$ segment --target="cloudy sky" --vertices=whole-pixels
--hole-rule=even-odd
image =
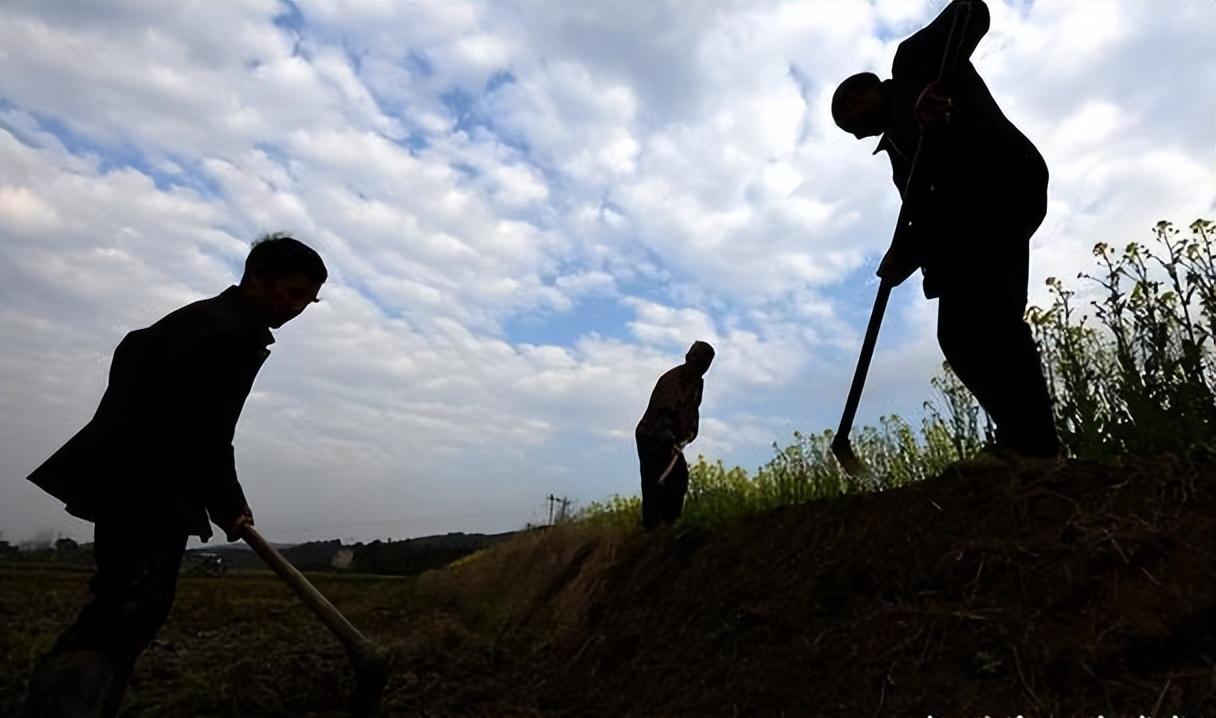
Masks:
[[[85,539],[91,532],[23,478],[89,419],[104,388],[111,352],[124,333],[236,282],[250,239],[284,229],[319,249],[332,273],[319,304],[282,329],[243,413],[236,440],[238,468],[260,526],[275,540],[400,538],[450,530],[506,530],[546,518],[550,492],[582,503],[637,489],[632,430],[656,378],[697,338],[713,342],[719,355],[707,379],[701,437],[689,450],[753,469],[795,430],[820,431],[838,420],[898,203],[885,158],[833,127],[827,106],[837,81],[861,69],[887,76],[896,44],[936,14],[942,2],[660,3],[294,3],[0,2],[0,533],[15,541],[47,529]],[[992,28],[972,59],[1009,117],[1040,147],[1052,171],[1051,209],[1033,244],[1032,298],[1042,299],[1042,279],[1087,270],[1092,243],[1142,240],[1158,218],[1184,223],[1216,212],[1216,5],[1210,2],[1005,2],[991,2]],[[893,412],[916,417],[941,358],[933,336],[934,311],[914,278],[895,293],[859,421]]]

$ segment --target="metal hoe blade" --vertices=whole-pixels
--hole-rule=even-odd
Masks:
[[[869,478],[873,476],[870,469],[855,453],[847,436],[839,435],[832,443],[831,447],[834,455],[846,473],[855,478]]]

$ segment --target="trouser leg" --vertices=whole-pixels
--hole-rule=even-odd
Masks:
[[[83,607],[74,624],[61,635],[50,653],[40,659],[30,683],[29,714],[36,716],[115,716],[136,659],[149,644],[167,618],[174,599],[177,575],[186,543],[186,532],[176,527],[144,526],[133,520],[102,520],[95,527],[94,553],[97,570],[90,582],[92,599]]]
[[[656,443],[643,434],[636,437],[639,461],[642,501],[642,524],[644,528],[651,529],[659,525],[661,514],[660,508],[662,491],[657,479],[663,470],[656,455]]]
[[[681,515],[689,481],[689,470],[684,456],[678,456],[671,471],[663,482],[662,488],[661,521],[668,524],[674,524]]]
[[[130,520],[98,522],[95,532],[95,558],[97,570],[90,582],[92,599],[81,611],[74,625],[60,637],[55,649],[96,648],[112,653],[117,659],[132,664],[152,640],[169,615],[175,597],[176,583],[187,538],[183,531],[175,527],[154,528],[141,526]]]
[[[643,480],[642,489],[642,524],[645,529],[652,529],[661,524],[662,487],[653,481],[648,483]]]
[[[673,456],[673,445],[669,439],[638,435],[637,440],[641,478],[642,502],[642,521],[644,528],[651,529],[665,523],[671,523],[679,516],[687,483],[687,466],[681,456],[666,478],[660,483],[660,478],[671,463]],[[678,486],[678,505],[673,509],[673,486]],[[682,470],[684,479],[678,478]]]
[[[1056,456],[1059,452],[1050,397],[1043,374],[1039,354],[1029,327],[1023,318],[1025,301],[1007,301],[971,294],[942,296],[939,302],[938,333],[939,343],[950,366],[996,423],[998,444],[1030,456]]]

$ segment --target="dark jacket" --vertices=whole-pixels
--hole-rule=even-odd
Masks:
[[[703,379],[689,364],[683,364],[668,371],[660,377],[653,391],[647,408],[635,430],[637,439],[667,442],[673,444],[692,441],[697,435],[699,428],[699,407],[702,400]]]
[[[913,228],[896,240],[911,243],[925,273],[925,291],[931,297],[960,284],[1020,287],[1024,296],[1029,238],[1046,214],[1047,165],[1033,144],[1007,119],[969,59],[990,24],[989,10],[982,0],[955,0],[932,22],[899,45],[893,64],[891,80],[885,82],[894,126],[883,135],[876,151],[888,152],[894,182],[906,204]],[[958,48],[942,80],[953,104],[949,126],[927,134],[910,193],[904,193],[920,133],[914,114],[915,103],[926,86],[938,79],[952,26],[956,21],[954,47]]]
[[[114,352],[107,388],[91,421],[28,477],[31,481],[65,503],[68,513],[93,522],[109,516],[136,517],[145,514],[173,521],[205,540],[211,536],[207,515],[218,525],[228,527],[247,505],[236,475],[232,442],[241,409],[274,338],[267,327],[250,310],[234,286],[219,295],[176,310],[149,327],[128,333]]]

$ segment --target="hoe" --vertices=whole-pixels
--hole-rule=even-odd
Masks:
[[[354,687],[350,700],[350,714],[357,718],[372,718],[378,714],[380,704],[392,667],[391,653],[367,638],[336,609],[314,586],[251,526],[246,525],[241,529],[242,538],[297,594],[346,648],[354,670]]]
[[[832,443],[831,448],[839,463],[850,476],[861,478],[871,478],[871,471],[853,450],[849,436],[857,409],[892,286],[885,278],[880,284],[874,304],[856,369],[840,424]],[[970,19],[971,8],[969,4],[962,2],[960,11],[953,19],[937,77],[939,82],[945,78],[948,68],[953,69],[953,61],[958,49],[955,45],[956,30],[959,30],[959,15],[962,15],[962,29],[957,33],[960,43]],[[903,194],[905,201],[901,207],[896,232],[910,222],[907,199],[913,187],[913,180],[916,175],[916,167],[924,145],[923,133],[917,143]]]
[[[859,478],[869,478],[871,472],[864,462],[855,454],[849,439],[849,435],[859,403],[878,334],[892,286],[884,279],[880,285],[871,314],[863,344],[840,424],[831,445],[833,453],[846,472],[851,476]]]

